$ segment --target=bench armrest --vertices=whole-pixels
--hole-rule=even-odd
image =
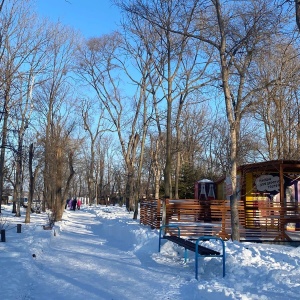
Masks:
[[[161,244],[161,240],[163,237],[164,234],[165,236],[165,229],[168,228],[177,228],[178,233],[177,236],[180,237],[180,230],[179,226],[175,225],[163,225],[160,227],[159,236],[159,248],[158,252],[160,252]]]
[[[199,256],[198,252],[199,244],[201,241],[216,240],[220,241],[222,245],[222,254],[218,255],[216,255],[214,256],[222,257],[223,269],[223,277],[225,277],[225,244],[222,238],[214,236],[202,236],[198,238],[196,242],[195,261],[195,277],[198,281],[198,256]]]

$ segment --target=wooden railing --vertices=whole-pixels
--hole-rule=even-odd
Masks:
[[[183,235],[192,237],[204,235],[217,235],[224,239],[230,239],[231,227],[230,203],[226,200],[214,200],[200,201],[196,199],[173,200],[166,200],[166,207],[167,213],[166,224],[179,224],[180,222],[181,234]],[[242,203],[238,202],[239,218],[241,224],[244,224],[244,209]]]
[[[288,234],[292,232],[296,232],[300,230],[300,207],[298,203],[285,203],[281,204],[278,202],[271,202],[267,200],[262,200],[258,201],[252,200],[254,201],[247,201],[245,208],[245,213],[246,217],[245,228],[248,232],[248,234],[254,231],[260,231],[264,235],[271,235],[272,232],[274,236],[274,240],[291,240]],[[300,234],[298,238],[300,240]]]
[[[141,199],[140,202],[140,223],[144,225],[149,225],[153,230],[154,228],[159,229],[161,225],[162,215],[162,200],[158,199]]]
[[[217,235],[224,239],[230,239],[231,233],[231,215],[230,202],[227,200],[220,200],[200,201],[196,199],[186,199],[146,200],[141,200],[140,217],[141,223],[158,229],[161,225],[174,224],[180,225],[181,231],[181,235],[192,237],[206,235]],[[238,201],[239,227],[241,239],[247,240],[258,239],[264,239],[282,241],[291,240],[290,231],[293,227],[293,233],[300,229],[300,208],[298,204],[288,204],[283,207],[267,202],[247,201],[246,206],[243,201]],[[292,239],[300,240],[300,234]],[[162,210],[165,206],[165,211]]]

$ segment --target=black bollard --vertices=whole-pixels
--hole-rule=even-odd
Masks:
[[[5,231],[5,229],[1,229],[1,242],[6,242]]]
[[[21,228],[22,224],[17,224],[17,233],[21,233]]]

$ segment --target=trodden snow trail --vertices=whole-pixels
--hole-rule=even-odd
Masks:
[[[178,269],[178,261],[173,267],[157,263],[157,268],[150,268],[153,263],[152,254],[157,251],[157,234],[153,233],[148,229],[144,229],[128,214],[128,220],[112,218],[110,211],[97,211],[92,208],[87,208],[77,211],[66,211],[62,222],[56,224],[55,233],[43,243],[31,241],[32,247],[35,257],[27,261],[30,278],[24,278],[25,286],[30,290],[24,291],[22,299],[69,299],[70,295],[76,295],[76,299],[106,299],[124,300],[129,299],[183,299],[180,290],[182,283],[186,285],[188,280],[193,282],[193,274],[190,269],[185,270],[184,266],[180,276],[174,270]],[[151,243],[151,252],[148,244],[146,253],[142,250],[145,243]],[[146,239],[144,238],[145,234],[143,230],[150,231]],[[47,286],[51,286],[48,293]],[[142,294],[135,291],[143,291]],[[155,285],[155,292],[152,290]]]

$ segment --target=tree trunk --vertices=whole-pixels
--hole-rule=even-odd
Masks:
[[[240,240],[239,223],[238,202],[237,178],[237,162],[236,164],[237,158],[237,136],[236,129],[232,127],[231,132],[231,178],[233,195],[230,201],[231,215],[231,229],[232,227],[231,239],[239,241]]]
[[[134,185],[133,180],[133,174],[131,170],[128,170],[127,180],[126,185],[126,207],[129,212],[134,211],[134,202],[133,185]]]
[[[164,170],[164,182],[165,194],[165,198],[170,198],[172,197],[171,184],[171,163],[172,165],[171,156],[171,144],[172,142],[171,137],[172,139],[171,130],[171,122],[172,102],[168,100],[167,105],[167,126],[166,124],[167,130],[166,150],[166,162]]]
[[[174,197],[175,199],[179,199],[179,181],[181,165],[180,157],[181,157],[179,149],[177,149],[176,158],[175,176],[175,182],[174,189],[175,189],[174,193]],[[177,144],[179,144],[179,141],[177,141]]]
[[[16,174],[16,191],[17,196],[16,203],[16,211],[15,215],[16,217],[20,217],[21,216],[20,209],[20,204],[22,196],[22,151],[20,146],[19,144],[17,155]]]
[[[233,194],[230,201],[231,215],[231,239],[239,241],[240,240],[239,223],[239,218],[237,206],[237,150],[238,134],[239,130],[237,129],[240,124],[236,119],[236,115],[238,114],[237,109],[232,101],[231,91],[229,83],[230,74],[229,67],[227,59],[226,46],[226,29],[221,10],[221,6],[220,1],[216,1],[216,11],[219,24],[220,34],[221,38],[219,51],[220,57],[221,70],[222,84],[224,94],[226,109],[227,118],[230,130],[230,135],[231,149],[230,158],[231,164],[230,175],[231,177]]]
[[[68,194],[70,186],[71,181],[75,173],[73,166],[73,153],[69,152],[68,156],[69,174],[67,181],[64,187],[64,192],[62,193],[63,176],[61,174],[60,180],[57,184],[56,204],[55,211],[55,221],[61,221],[62,219],[63,213],[64,211],[66,198]],[[61,155],[61,151],[62,150],[58,151],[58,155]]]
[[[32,202],[33,198],[34,190],[34,178],[32,166],[33,156],[33,144],[30,144],[29,153],[29,189],[28,204],[26,212],[25,223],[30,223],[30,218]]]
[[[298,28],[300,32],[300,2],[299,0],[295,0],[295,5],[296,19],[296,23],[298,27]]]
[[[135,219],[136,220],[138,216],[139,208],[138,209],[139,198],[138,191],[136,191],[134,198],[134,210],[133,219]]]
[[[2,128],[2,138],[1,145],[0,164],[0,171],[1,169],[0,176],[0,214],[1,212],[1,207],[3,195],[4,174],[3,170],[5,169],[5,154],[6,150],[7,134],[8,113],[8,106],[9,96],[7,92],[4,98],[4,106],[3,108],[4,112],[4,116]]]

